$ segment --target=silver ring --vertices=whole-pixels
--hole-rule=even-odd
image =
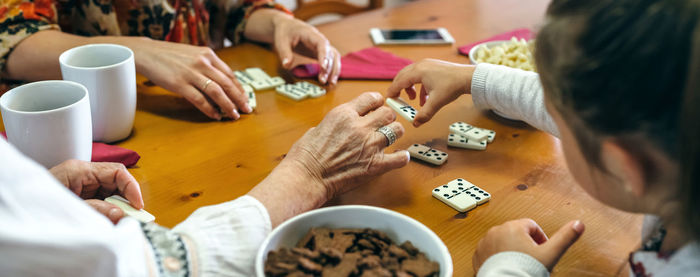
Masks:
[[[212,83],[212,80],[211,79],[207,79],[204,83],[202,87],[201,91],[205,91],[208,85]]]
[[[383,126],[376,130],[381,133],[386,137],[387,141],[387,146],[389,146],[393,144],[396,140],[397,138],[396,134],[393,130],[393,129],[387,126]]]

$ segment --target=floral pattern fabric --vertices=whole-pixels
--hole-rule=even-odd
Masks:
[[[234,44],[241,42],[246,20],[253,11],[262,8],[273,8],[289,13],[285,8],[271,0],[0,0],[0,70],[4,70],[6,60],[13,48],[25,38],[41,30],[53,29],[84,36],[145,36],[153,39],[219,48],[223,46],[224,38],[229,38]]]

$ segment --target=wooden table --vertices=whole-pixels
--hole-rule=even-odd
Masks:
[[[471,257],[477,243],[490,227],[512,219],[529,217],[537,221],[549,234],[570,220],[581,219],[587,226],[585,234],[561,260],[553,273],[560,276],[607,276],[625,272],[628,253],[638,245],[641,217],[610,209],[594,200],[578,187],[568,173],[556,138],[527,126],[501,119],[491,114],[474,109],[470,96],[464,96],[443,109],[431,122],[416,130],[400,118],[407,130],[405,136],[387,150],[405,149],[412,143],[428,143],[450,154],[448,162],[438,168],[413,161],[403,169],[392,171],[328,204],[363,204],[384,207],[406,214],[425,224],[441,237],[451,252],[456,276],[473,276]],[[244,116],[236,122],[211,122],[181,98],[149,84],[139,77],[139,97],[133,136],[118,145],[137,151],[142,157],[137,166],[129,171],[140,181],[147,209],[156,216],[158,223],[170,227],[183,220],[198,207],[231,200],[246,193],[278,164],[292,144],[309,128],[316,125],[330,109],[353,98],[364,91],[386,91],[390,81],[342,81],[324,97],[298,102],[279,96],[273,90],[257,93],[258,108],[253,114]],[[368,30],[372,27],[414,28],[447,27],[457,42],[451,46],[382,46],[384,50],[414,60],[434,58],[463,63],[469,63],[467,57],[457,54],[457,47],[498,33],[521,27],[536,28],[542,21],[547,0],[425,0],[413,2],[393,9],[385,9],[346,18],[319,28],[343,54],[371,46]],[[492,193],[491,201],[465,214],[460,214],[431,196],[431,188],[459,177],[464,178]],[[485,152],[446,148],[447,126],[457,120],[497,131],[496,139]],[[232,68],[261,67],[272,75],[282,75],[277,57],[266,48],[251,43],[217,51]]]

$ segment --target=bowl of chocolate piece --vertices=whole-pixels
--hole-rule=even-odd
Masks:
[[[257,277],[272,276],[341,276],[345,277],[360,276],[428,276],[441,277],[452,276],[453,272],[452,260],[447,248],[440,238],[426,226],[407,216],[387,209],[369,206],[355,205],[348,205],[318,209],[304,213],[290,219],[274,229],[263,243],[256,256],[256,273]]]

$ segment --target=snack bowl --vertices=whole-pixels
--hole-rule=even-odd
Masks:
[[[318,209],[297,215],[280,225],[271,232],[261,246],[256,256],[255,265],[256,276],[265,277],[264,268],[268,252],[279,249],[283,247],[292,248],[299,242],[312,227],[341,228],[369,228],[385,232],[395,243],[400,244],[408,240],[428,258],[440,265],[440,277],[453,276],[453,268],[451,256],[446,246],[436,234],[423,224],[405,215],[383,208],[360,205],[345,205]]]
[[[488,48],[492,48],[496,46],[502,45],[511,41],[509,40],[494,40],[496,41],[491,41],[480,43],[475,46],[471,48],[468,55],[471,62],[471,63],[475,65],[478,64],[477,59],[477,55],[478,49],[482,47],[482,46],[486,46]]]

